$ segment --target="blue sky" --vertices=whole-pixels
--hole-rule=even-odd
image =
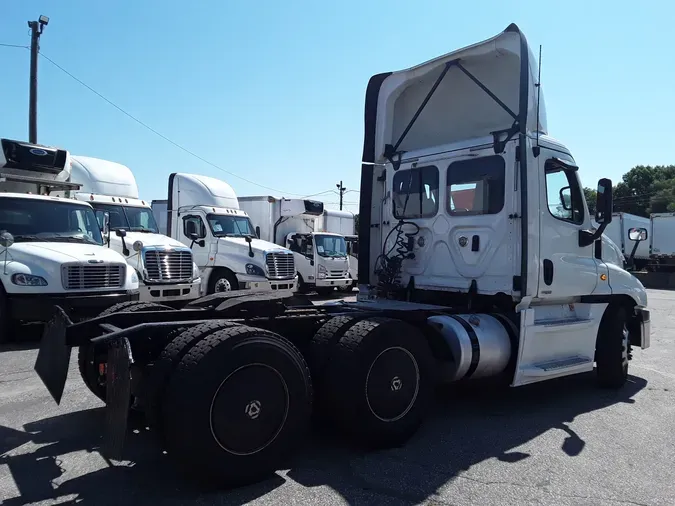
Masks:
[[[622,4],[608,1],[526,2],[487,1],[477,2],[369,0],[333,2],[260,0],[256,2],[204,0],[184,2],[154,0],[105,2],[86,0],[38,1],[4,0],[0,22],[0,43],[27,45],[30,41],[26,22],[43,14],[51,17],[41,41],[42,52],[122,108],[176,142],[226,170],[279,191],[263,189],[217,169],[184,152],[128,118],[42,58],[39,69],[38,142],[68,148],[72,153],[109,159],[128,165],[135,173],[143,199],[165,198],[168,174],[177,171],[200,173],[227,180],[240,195],[308,195],[333,189],[341,178],[348,189],[358,189],[363,127],[363,99],[370,75],[404,68],[496,34],[515,21],[536,51],[543,44],[542,80],[546,98],[550,134],[567,144],[580,165],[583,184],[594,187],[599,177],[617,179],[634,164],[674,164],[675,72],[672,37],[675,4],[664,1]],[[2,66],[0,136],[27,140],[29,51],[23,49],[0,47]],[[348,210],[357,211],[358,192],[345,195]],[[338,202],[333,193],[317,197],[329,204]]]

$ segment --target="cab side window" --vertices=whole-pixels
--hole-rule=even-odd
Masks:
[[[206,229],[205,225],[200,216],[189,215],[183,218],[183,232],[186,237],[190,238],[192,234],[196,234],[200,238],[206,237]]]
[[[552,216],[563,221],[567,221],[576,224],[581,224],[584,220],[584,214],[583,199],[580,186],[575,171],[561,167],[560,165],[547,161],[545,170],[546,180],[546,184],[547,206]]]

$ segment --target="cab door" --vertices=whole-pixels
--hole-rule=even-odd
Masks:
[[[595,258],[593,245],[581,246],[579,242],[580,231],[592,229],[591,221],[584,198],[576,164],[569,154],[542,148],[538,158],[540,179],[540,246],[538,292],[538,297],[545,299],[561,299],[593,293],[598,282],[598,262]]]

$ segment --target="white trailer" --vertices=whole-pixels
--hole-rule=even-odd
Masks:
[[[632,214],[621,212],[614,212],[612,220],[605,228],[604,234],[618,246],[626,260],[629,261],[634,249],[633,263],[632,268],[635,270],[641,270],[648,265],[650,254],[650,245],[648,241],[638,241],[635,249],[636,241],[631,241],[629,231],[635,228],[644,228],[648,230],[650,227],[650,219]]]
[[[140,301],[157,302],[170,305],[183,304],[200,297],[201,278],[191,250],[181,242],[161,234],[149,202],[140,198],[137,184],[133,173],[127,166],[111,161],[85,156],[71,155],[70,180],[81,185],[80,189],[71,194],[75,199],[89,203],[96,211],[99,221],[108,220],[110,232],[104,237],[107,246],[122,254],[130,268],[138,274],[140,281]]]
[[[675,213],[653,213],[650,217],[651,224],[649,238],[650,256],[648,270],[662,272],[671,272],[675,271]]]
[[[248,196],[239,198],[240,205],[251,217],[259,237],[290,249],[294,254],[296,267],[298,274],[298,290],[304,292],[315,290],[321,294],[328,294],[336,288],[343,288],[352,284],[349,274],[349,264],[344,236],[339,233],[328,232],[320,225],[325,212],[322,202],[302,199],[281,199],[269,196]],[[341,228],[344,225],[337,220],[336,224]]]
[[[256,236],[250,218],[240,206],[238,198],[232,187],[223,181],[202,175],[174,173],[169,176],[168,200],[152,200],[151,205],[157,221],[163,224],[162,232],[191,248],[202,277],[202,294],[209,294],[231,290],[274,291],[286,291],[290,293],[296,289],[297,280],[293,255],[289,250],[267,241],[262,240]]]
[[[356,302],[320,305],[279,298],[214,294],[188,309],[147,313],[121,313],[74,325],[55,320],[38,356],[60,371],[67,371],[67,353],[48,354],[50,341],[101,349],[96,362],[112,364],[116,372],[107,409],[107,455],[120,455],[129,403],[129,385],[140,384],[131,392],[148,397],[146,411],[154,416],[170,457],[188,474],[224,487],[260,480],[287,466],[286,459],[300,447],[313,413],[368,449],[399,447],[414,435],[432,409],[438,384],[491,378],[495,385],[515,387],[595,371],[600,387],[618,389],[626,385],[633,349],[650,347],[650,314],[645,287],[624,268],[613,247],[605,249],[602,231],[612,220],[612,181],[598,181],[594,229],[579,174],[582,169],[568,147],[548,135],[545,106],[535,58],[522,31],[513,24],[494,37],[407,69],[373,75],[366,88],[360,194],[359,294]],[[50,392],[59,399],[64,385],[45,375]],[[573,382],[568,388],[584,388],[585,382]],[[131,345],[119,351],[113,345],[120,342]],[[165,338],[164,352],[155,344]],[[142,389],[144,380],[155,389]]]
[[[128,269],[124,258],[117,252],[103,247],[102,231],[90,204],[71,199],[55,197],[52,192],[75,192],[80,186],[69,182],[70,155],[68,151],[9,139],[1,139],[0,168],[0,302],[0,341],[10,340],[15,323],[42,323],[51,319],[55,304],[61,306],[73,320],[98,314],[107,307],[120,303],[139,300],[139,281],[134,269]]]

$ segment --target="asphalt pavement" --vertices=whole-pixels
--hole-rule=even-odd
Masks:
[[[440,394],[434,415],[406,446],[376,453],[362,453],[336,437],[312,432],[289,466],[259,485],[225,492],[200,490],[183,479],[156,446],[153,433],[135,421],[129,433],[124,462],[108,462],[98,453],[104,419],[103,404],[83,386],[73,360],[62,404],[57,407],[33,370],[37,350],[31,345],[0,349],[0,499],[5,506],[32,504],[116,504],[281,505],[310,504],[402,505],[417,504],[460,505],[675,505],[675,318],[675,292],[649,290],[649,304],[652,311],[652,347],[646,351],[635,350],[628,384],[618,392],[597,389],[592,373],[499,392],[485,388],[449,389]]]

